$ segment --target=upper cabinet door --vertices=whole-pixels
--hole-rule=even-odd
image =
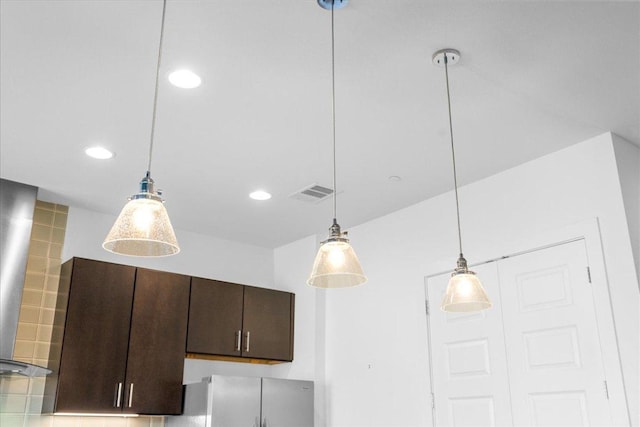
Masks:
[[[183,387],[182,385],[189,305],[190,277],[182,275],[138,268],[136,277],[129,346],[127,373],[124,396],[124,412],[157,415],[176,415],[181,413]]]
[[[117,407],[118,399],[117,392],[124,387],[130,319],[134,288],[135,268],[133,267],[75,258],[73,262],[68,299],[67,312],[58,379],[57,395],[54,410],[58,412],[97,412],[106,413],[122,411],[121,407]]]
[[[187,347],[187,353],[194,353],[231,356],[241,356],[243,293],[244,286],[223,282],[198,278],[192,278]]]
[[[244,293],[244,318],[243,322],[244,340],[241,353],[244,357],[288,361],[293,360],[293,315],[294,295],[286,292],[272,290],[268,289],[245,286]]]

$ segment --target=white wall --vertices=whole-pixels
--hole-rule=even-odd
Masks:
[[[166,271],[263,287],[273,287],[273,251],[268,248],[253,246],[180,230],[175,230],[181,250],[177,255],[159,258],[128,257],[107,252],[100,246],[117,217],[71,206],[69,210],[67,229],[63,251],[63,261],[75,256]]]
[[[324,319],[325,315],[323,294],[315,288],[310,287],[306,283],[318,245],[314,235],[289,244],[276,249],[274,255],[275,282],[296,294],[296,305],[294,353],[294,362],[289,365],[281,365],[277,367],[279,376],[292,378],[315,380],[315,426],[324,426],[325,409],[324,386]]]
[[[614,148],[626,214],[626,217],[630,235],[635,261],[637,278],[638,277],[640,281],[640,148],[617,136],[613,135]]]
[[[350,229],[350,236],[370,281],[359,288],[327,291],[311,289],[305,283],[317,246],[316,235],[273,250],[230,242],[177,230],[183,252],[177,256],[159,260],[126,258],[106,253],[99,245],[116,217],[74,208],[70,209],[63,259],[79,256],[292,291],[296,294],[295,360],[292,364],[261,366],[223,362],[187,361],[185,379],[191,381],[212,373],[316,379],[316,426],[431,426],[426,319],[424,312],[424,276],[452,269],[457,257],[454,198],[451,192]],[[503,251],[538,234],[594,218],[599,220],[628,396],[634,421],[638,426],[638,401],[639,295],[621,187],[633,173],[633,167],[616,165],[611,134],[600,136],[464,187],[460,191],[465,255],[472,264],[503,255]]]
[[[351,240],[369,279],[367,284],[358,288],[326,291],[326,424],[330,426],[431,426],[430,410],[427,335],[424,304],[424,276],[453,269],[458,254],[453,193],[449,192],[408,208],[350,229]],[[464,250],[469,262],[479,262],[500,256],[517,242],[530,240],[532,236],[598,217],[626,385],[634,425],[638,425],[638,381],[639,299],[637,282],[611,135],[605,134],[464,187],[460,191]],[[310,265],[311,260],[305,252],[288,263]]]

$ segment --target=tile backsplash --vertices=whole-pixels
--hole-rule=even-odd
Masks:
[[[66,206],[37,201],[34,214],[25,281],[16,341],[14,351],[14,359],[43,366],[47,365],[60,271],[62,250],[66,228],[68,210]],[[134,418],[114,417],[66,417],[47,415],[41,415],[45,378],[30,378],[19,376],[2,376],[0,380],[0,427],[159,427],[164,426],[164,417],[138,417]]]

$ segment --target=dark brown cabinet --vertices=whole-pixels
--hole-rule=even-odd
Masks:
[[[180,275],[78,258],[74,258],[63,265],[53,332],[49,366],[55,372],[46,380],[44,412],[109,413],[130,413],[166,415],[181,413],[183,368],[189,303],[190,277]]]
[[[204,355],[227,357],[231,360],[241,360],[289,361],[293,360],[293,320],[295,295],[285,292],[193,277],[192,281],[187,344],[187,351],[191,356],[200,357]]]
[[[43,413],[82,413],[168,415],[179,415],[182,409],[184,357],[189,357],[262,363],[280,363],[293,360],[294,303],[295,295],[291,293],[116,264],[73,257],[62,266],[48,367],[54,371],[46,380]]]
[[[241,356],[244,286],[213,280],[193,278],[189,316],[189,323],[186,348],[188,353],[205,354],[228,356]]]
[[[244,291],[243,316],[243,328],[244,334],[243,357],[290,361],[293,359],[293,314],[294,294],[268,289],[245,286]]]
[[[154,414],[163,415],[180,414],[182,410],[183,374],[189,301],[190,277],[176,274],[137,268],[130,333],[123,406],[125,412],[130,411],[141,414]]]

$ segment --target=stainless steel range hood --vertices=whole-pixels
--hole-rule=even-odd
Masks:
[[[7,375],[16,374],[28,376],[42,376],[51,373],[49,369],[26,363],[12,360],[17,331],[30,239],[37,189],[38,188],[0,178],[0,216],[1,220],[0,231],[0,323],[1,327],[0,338],[0,375]]]

